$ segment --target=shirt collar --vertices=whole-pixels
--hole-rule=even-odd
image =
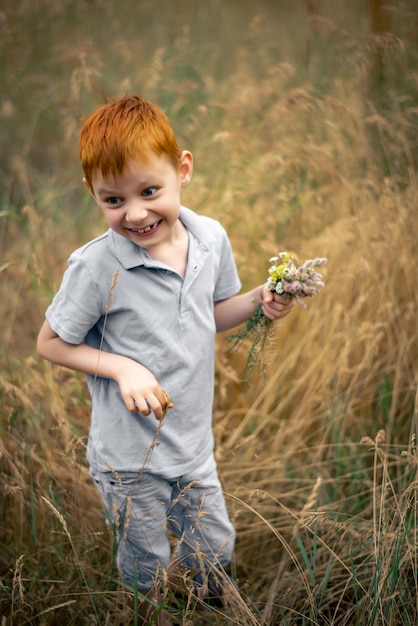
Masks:
[[[109,244],[112,252],[124,269],[130,269],[141,266],[154,267],[160,264],[153,261],[146,251],[125,237],[110,229],[109,232]],[[213,236],[202,224],[199,216],[191,210],[181,205],[180,210],[179,217],[188,231],[192,233],[202,248],[208,249],[208,244]]]

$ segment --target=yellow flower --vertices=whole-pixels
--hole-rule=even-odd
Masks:
[[[315,269],[328,261],[325,257],[307,261],[298,268],[296,259],[288,252],[280,252],[278,255],[269,259],[270,267],[268,271],[267,289],[280,295],[284,294],[288,298],[294,298],[304,308],[300,298],[313,296],[323,287],[322,276]],[[237,346],[243,339],[251,338],[252,342],[250,347],[246,365],[246,372],[250,374],[262,358],[262,353],[272,324],[271,320],[264,316],[261,302],[256,307],[254,315],[248,318],[244,327],[227,339],[234,342],[233,346]]]

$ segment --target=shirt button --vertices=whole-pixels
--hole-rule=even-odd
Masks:
[[[195,273],[197,271],[198,267],[197,265],[194,265],[193,270]]]

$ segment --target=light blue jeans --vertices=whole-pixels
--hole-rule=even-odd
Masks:
[[[235,542],[235,531],[228,517],[222,489],[216,469],[210,469],[205,476],[201,469],[197,474],[181,476],[170,480],[146,472],[126,473],[98,472],[91,468],[91,475],[102,496],[110,521],[114,524],[118,543],[117,566],[123,580],[144,590],[152,589],[170,562],[172,555],[172,547],[168,534],[169,527],[177,539],[175,549],[176,556],[187,569],[200,572],[227,566],[231,559]]]

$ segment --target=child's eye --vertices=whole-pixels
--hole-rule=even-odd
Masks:
[[[150,187],[152,188],[148,188],[143,191],[143,196],[146,197],[150,197],[154,196],[158,189],[157,187]]]
[[[105,199],[105,203],[110,206],[116,206],[122,202],[122,199],[118,197],[110,197]]]

